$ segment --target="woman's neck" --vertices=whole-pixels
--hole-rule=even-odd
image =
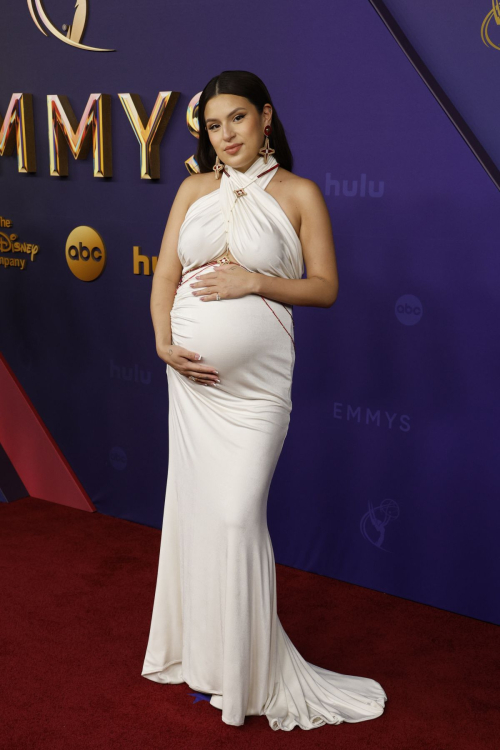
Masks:
[[[233,167],[233,169],[242,173],[246,173],[261,156],[262,155],[258,154],[256,156],[251,163],[247,165],[243,168]]]

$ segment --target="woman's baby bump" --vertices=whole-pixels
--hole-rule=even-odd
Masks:
[[[259,295],[251,294],[235,299],[202,301],[200,297],[192,294],[192,289],[187,281],[178,288],[171,314],[172,337],[173,343],[202,354],[204,364],[215,367],[219,372],[222,388],[227,379],[237,377],[240,382],[248,377],[253,380],[267,370],[268,374],[276,368],[275,358],[285,344],[285,358],[288,359],[290,340],[271,311]],[[185,276],[202,276],[212,270],[211,266]]]

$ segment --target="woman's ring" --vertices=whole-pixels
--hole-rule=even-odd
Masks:
[[[193,381],[193,382],[197,382],[195,380],[195,377],[193,376],[189,376],[189,379]]]
[[[216,298],[218,302],[220,300],[220,296],[218,291],[217,293],[217,297]]]

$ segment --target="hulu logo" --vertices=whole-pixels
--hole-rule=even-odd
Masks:
[[[136,364],[130,366],[122,365],[115,363],[113,359],[109,359],[110,373],[110,378],[130,383],[136,383],[144,385],[150,385],[152,378],[151,371],[144,371]]]
[[[154,255],[151,259],[147,256],[140,253],[140,246],[133,246],[133,271],[134,275],[141,275],[148,276],[154,274],[158,257]]]
[[[359,179],[347,180],[345,179],[341,181],[336,179],[332,179],[331,173],[327,172],[325,179],[325,195],[330,197],[333,187],[333,195],[336,197],[340,196],[349,197],[364,197],[381,198],[384,194],[384,189],[385,185],[384,181],[378,181],[378,187],[375,187],[375,181],[370,179],[367,183],[367,175],[362,173]]]

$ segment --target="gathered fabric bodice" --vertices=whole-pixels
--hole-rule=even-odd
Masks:
[[[249,271],[292,279],[300,279],[304,272],[304,262],[301,242],[292,224],[276,199],[264,190],[278,169],[268,170],[278,163],[271,154],[266,165],[263,156],[259,157],[245,173],[226,164],[220,178],[220,187],[196,200],[189,208],[179,232],[178,255],[185,273],[215,259],[222,254],[227,245],[234,258]],[[242,189],[246,193],[239,198],[234,191]]]

